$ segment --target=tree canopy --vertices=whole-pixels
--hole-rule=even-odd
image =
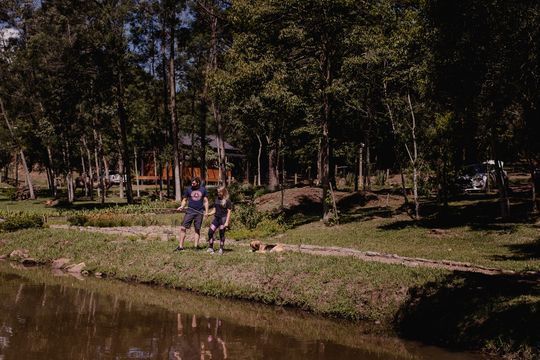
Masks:
[[[449,175],[469,163],[490,159],[527,163],[532,172],[540,161],[540,59],[540,3],[532,0],[505,1],[397,0],[237,0],[229,2],[214,0],[106,0],[98,1],[64,0],[10,0],[0,3],[0,98],[4,106],[0,131],[0,167],[6,167],[17,153],[27,160],[29,168],[45,168],[54,192],[56,177],[71,183],[77,174],[97,178],[112,168],[131,178],[135,158],[152,154],[160,169],[174,167],[176,198],[180,194],[182,166],[198,166],[204,179],[208,168],[219,168],[221,183],[229,182],[225,142],[233,144],[243,152],[246,158],[232,170],[235,179],[252,182],[254,176],[274,190],[293,172],[322,186],[326,195],[331,185],[336,185],[336,168],[356,175],[361,167],[366,177],[381,169],[410,174],[416,184],[432,184],[433,189],[446,189]],[[186,151],[179,144],[182,136],[192,137],[192,148]],[[129,202],[133,197],[129,180],[125,191]],[[209,147],[210,135],[215,136],[217,147]]]

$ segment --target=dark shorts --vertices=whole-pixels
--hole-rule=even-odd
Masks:
[[[224,225],[226,221],[227,217],[226,216],[224,217],[214,217],[214,218],[211,224],[211,229],[215,231],[217,229],[224,229]]]
[[[198,213],[194,213],[188,212],[184,217],[183,221],[181,226],[187,229],[189,229],[190,228],[192,223],[194,223],[194,227],[197,231],[201,229],[202,224],[203,220],[203,215]]]

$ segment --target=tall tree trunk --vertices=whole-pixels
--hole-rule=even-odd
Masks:
[[[15,175],[15,185],[17,189],[19,186],[19,162],[20,156],[18,152],[15,156],[15,167],[14,171]]]
[[[2,99],[0,99],[0,110],[2,113],[9,131],[14,143],[19,147],[19,151],[21,158],[22,163],[25,174],[26,182],[29,189],[30,199],[35,199],[35,197],[33,185],[29,170],[26,161],[25,155],[21,145],[15,135],[10,121],[9,120],[8,115],[5,109],[4,104]]]
[[[330,156],[330,123],[331,109],[330,98],[327,90],[331,86],[333,81],[332,77],[330,57],[328,48],[329,44],[325,44],[321,61],[323,74],[325,79],[323,91],[322,104],[322,110],[321,129],[322,133],[321,142],[321,164],[320,175],[323,191],[323,195],[322,199],[323,205],[323,220],[327,221],[330,216],[330,206],[326,200],[329,194]]]
[[[323,204],[323,218],[325,221],[329,219],[330,215],[330,207],[326,199],[328,198],[329,190],[329,138],[329,123],[323,119],[322,127],[321,150],[321,182],[323,190],[322,200]]]
[[[137,161],[138,161],[137,152],[137,150],[138,149],[134,148],[134,164],[136,180],[137,192],[137,198],[140,198],[140,188],[139,173]]]
[[[501,163],[495,156],[495,170],[497,178],[497,183],[499,191],[499,198],[501,214],[501,218],[508,218],[510,215],[510,204],[508,194],[508,188],[507,179],[502,168]]]
[[[405,176],[403,170],[404,169],[400,166],[399,168],[401,179],[402,192],[403,194],[405,204],[409,204],[409,201],[407,193]]]
[[[81,161],[82,173],[80,176],[82,179],[84,183],[85,197],[88,197],[89,193],[87,178],[86,164],[85,163],[84,154],[81,146],[79,146],[79,150],[81,158]]]
[[[94,187],[93,174],[94,174],[92,164],[92,159],[90,150],[85,136],[83,136],[82,141],[83,139],[83,144],[88,160],[88,171],[89,173],[88,180],[90,187],[90,200],[93,201],[94,199],[94,195],[93,191]]]
[[[123,151],[119,151],[118,166],[118,172],[120,176],[119,191],[119,197],[124,200],[124,181],[123,183],[124,175],[124,171],[125,167],[124,166],[124,158],[122,152]]]
[[[531,167],[531,171],[532,191],[532,205],[533,203],[532,209],[533,213],[537,213],[540,210],[538,205],[537,198],[538,194],[537,193],[540,187],[540,170],[538,171],[538,175],[536,174],[535,169],[534,167]]]
[[[48,144],[47,149],[47,153],[49,164],[48,170],[49,170],[51,180],[50,187],[53,197],[57,197],[56,175],[54,168],[52,156],[52,152],[50,147]]]
[[[227,185],[227,176],[224,143],[224,132],[221,105],[217,99],[214,98],[210,100],[214,119],[217,131],[216,138],[218,158],[219,175],[220,179],[219,180],[222,185]],[[209,14],[210,18],[210,24],[211,40],[208,65],[207,68],[207,79],[211,72],[215,72],[218,67],[217,59],[218,53],[218,18],[214,12],[215,10],[212,6]]]
[[[208,106],[206,101],[207,85],[205,80],[203,92],[201,96],[201,100],[199,113],[199,127],[200,155],[200,159],[201,181],[206,182],[207,173],[206,154],[206,148],[207,144],[206,135],[207,137],[206,130],[207,127],[206,120],[208,112]]]
[[[371,167],[372,169],[371,160],[371,156],[370,131],[370,127],[369,125],[368,130],[366,137],[366,149],[365,164],[366,162],[365,170],[365,174],[364,178],[365,184],[365,188],[371,191]]]
[[[278,172],[277,168],[278,166],[278,153],[276,144],[267,136],[268,150],[268,186],[271,191],[275,191],[279,185]]]
[[[28,187],[30,196],[30,199],[36,199],[35,195],[32,181],[23,150],[21,148],[20,152],[21,160],[23,167],[23,168],[25,175],[26,183]]]
[[[169,47],[170,51],[169,56],[169,70],[168,74],[169,92],[169,110],[171,118],[172,127],[174,170],[174,179],[175,199],[177,202],[181,200],[181,184],[182,168],[179,144],[179,129],[176,111],[176,91],[175,68],[175,39],[174,20],[170,25]]]
[[[217,132],[216,141],[218,157],[218,162],[220,182],[222,185],[226,186],[228,181],[227,180],[226,161],[224,141],[223,134],[223,127],[221,110],[219,104],[212,102],[213,113],[217,128]]]
[[[263,146],[261,138],[259,134],[256,134],[257,138],[259,142],[258,154],[257,159],[257,186],[261,186],[261,162],[262,146]]]
[[[419,209],[418,186],[418,154],[416,134],[416,119],[410,96],[410,94],[407,94],[407,98],[411,115],[412,124],[411,129],[411,135],[413,146],[413,151],[412,155],[407,148],[413,169],[413,196],[415,207],[415,219],[418,220],[420,219]]]
[[[100,159],[103,159],[103,154],[101,137],[99,137],[96,128],[95,122],[93,122],[94,128],[93,127],[94,147],[94,155],[96,170],[97,181],[99,182],[97,192],[102,204],[105,202],[105,182],[101,170]]]
[[[171,196],[171,192],[170,175],[170,161],[167,161],[165,165],[166,167],[166,181],[167,193],[167,197],[170,198]]]
[[[166,32],[165,30],[166,26],[165,21],[162,26],[163,30],[161,34],[161,40],[160,51],[162,63],[161,69],[162,81],[163,85],[162,90],[163,112],[163,124],[160,126],[162,139],[164,143],[168,142],[166,132],[162,128],[167,124],[169,116],[168,111],[169,106],[168,103],[167,63],[166,48],[167,41],[166,40]],[[161,147],[158,147],[159,169],[159,182],[160,200],[164,199],[163,198],[163,161],[162,156]],[[166,175],[167,197],[171,196],[170,195],[168,166],[166,162],[165,167]]]
[[[127,136],[128,116],[124,106],[124,93],[122,73],[118,75],[118,92],[117,97],[118,113],[120,125],[120,129],[121,135],[120,139],[122,144],[122,148],[125,172],[126,172],[126,191],[128,205],[133,203],[133,197],[131,179],[131,171],[130,154]],[[124,181],[122,177],[121,182]]]

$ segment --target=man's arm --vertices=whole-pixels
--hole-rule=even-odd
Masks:
[[[209,214],[209,202],[207,197],[204,197],[204,198],[203,202],[204,200],[205,214],[203,215],[208,216]]]
[[[184,209],[186,205],[187,200],[188,199],[184,197],[184,199],[183,197],[181,203],[180,207],[177,208],[178,211],[180,211]]]

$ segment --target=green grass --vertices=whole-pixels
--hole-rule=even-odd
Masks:
[[[394,219],[379,218],[328,227],[321,222],[310,223],[287,231],[284,236],[280,236],[276,241],[289,244],[304,244],[348,247],[361,250],[382,252],[396,254],[403,256],[418,257],[433,259],[469,262],[480,265],[513,270],[540,270],[540,230],[537,226],[530,224],[495,224],[483,226],[465,225],[444,229],[444,234],[432,234],[429,227],[415,225],[413,221],[403,216]]]
[[[150,241],[134,238],[125,238],[55,229],[44,229],[37,231],[28,230],[2,235],[1,253],[8,253],[17,248],[29,249],[31,256],[43,262],[47,262],[60,257],[67,257],[76,262],[84,261],[90,270],[103,272],[120,279],[127,279],[158,284],[191,290],[207,295],[255,300],[263,303],[293,306],[321,314],[352,319],[384,319],[389,321],[407,294],[407,289],[442,277],[446,272],[421,269],[413,269],[400,266],[361,262],[347,258],[305,256],[294,253],[260,255],[250,252],[244,247],[231,246],[224,256],[212,256],[203,251],[188,249],[182,253],[173,253],[174,242]],[[373,301],[372,296],[375,292],[386,301]]]
[[[246,247],[227,244],[227,251],[224,256],[210,255],[203,250],[188,248],[182,253],[172,253],[175,243],[134,237],[129,238],[68,230],[48,229],[29,229],[0,235],[0,254],[7,254],[16,249],[28,249],[31,256],[42,262],[48,262],[61,257],[71,258],[73,263],[84,261],[90,271],[104,273],[117,279],[147,283],[189,290],[205,295],[243,299],[264,303],[295,307],[327,316],[358,320],[381,321],[387,325],[391,325],[404,336],[438,344],[462,348],[480,349],[525,358],[533,358],[540,353],[537,347],[540,334],[534,330],[540,320],[540,289],[537,283],[518,282],[511,278],[476,274],[454,273],[441,270],[366,262],[351,258],[306,255],[297,253],[277,253],[261,254],[249,252]]]

